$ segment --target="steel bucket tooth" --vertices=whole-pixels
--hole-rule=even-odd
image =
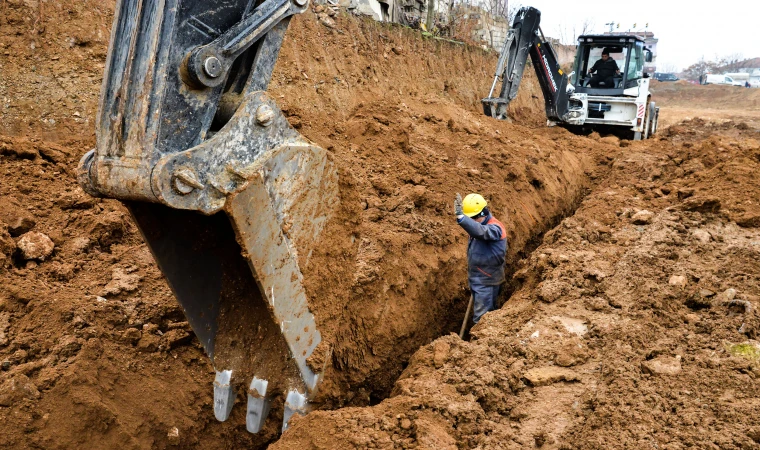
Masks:
[[[294,414],[305,415],[309,409],[309,404],[308,397],[295,389],[291,389],[287,393],[285,401],[283,422],[282,431],[285,431],[288,427],[288,423],[290,419]]]
[[[214,413],[217,420],[221,421],[225,421],[228,419],[234,404],[235,396],[235,392],[231,384],[232,371],[226,369],[225,371],[217,372],[216,373],[213,385],[214,407]]]
[[[267,395],[268,381],[254,377],[249,387],[246,418],[246,427],[249,432],[254,433],[258,433],[262,428],[269,412],[271,399]]]
[[[196,334],[214,366],[214,416],[226,421],[239,394],[247,388],[246,428],[253,433],[263,428],[273,396],[285,396],[287,416],[306,412],[319,384],[323,367],[310,367],[308,358],[325,348],[305,292],[298,260],[305,261],[339,200],[336,172],[326,151],[303,137],[291,127],[274,101],[265,94],[290,17],[308,9],[308,0],[210,0],[202,2],[183,0],[118,0],[96,125],[97,147],[81,159],[77,181],[90,195],[120,199],[126,204]]]

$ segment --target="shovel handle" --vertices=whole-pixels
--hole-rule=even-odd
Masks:
[[[459,336],[460,336],[460,339],[463,339],[468,319],[472,310],[473,304],[473,297],[471,294],[470,298],[464,319],[462,325]]]

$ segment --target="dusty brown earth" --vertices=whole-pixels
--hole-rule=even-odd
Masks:
[[[713,125],[696,120],[667,130],[665,137],[624,147],[600,157],[606,168],[576,212],[544,236],[541,246],[519,264],[514,279],[520,286],[501,310],[486,315],[467,342],[454,335],[441,338],[417,351],[395,386],[391,397],[377,406],[315,413],[296,421],[274,448],[758,448],[760,424],[756,416],[759,345],[757,309],[760,261],[760,208],[758,204],[760,149],[757,132],[735,124]]]
[[[480,115],[479,99],[488,89],[495,58],[478,50],[423,39],[409,31],[338,16],[330,29],[309,13],[293,21],[269,90],[298,130],[333,153],[341,178],[339,211],[310,260],[301,260],[312,308],[333,355],[317,407],[325,409],[301,419],[275,444],[276,448],[562,448],[681,448],[757,448],[760,430],[754,416],[758,349],[755,345],[760,213],[757,171],[760,149],[751,101],[723,98],[723,94],[688,86],[657,99],[667,119],[669,102],[700,118],[700,109],[678,101],[685,93],[732,115],[733,121],[696,119],[664,129],[658,139],[630,145],[613,137],[578,137],[561,128],[543,128],[543,103],[531,77],[514,106],[515,123],[494,122]],[[214,421],[211,406],[212,369],[125,209],[117,201],[89,199],[76,185],[74,171],[78,157],[94,145],[94,119],[113,3],[8,1],[0,3],[0,414],[2,438],[12,448],[263,448],[279,438],[280,399],[261,435],[247,435],[240,405],[224,425]],[[457,329],[465,308],[465,236],[449,216],[453,194],[482,191],[509,230],[511,279],[505,307],[486,316],[467,342],[447,334]]]
[[[505,215],[514,214],[509,231],[513,246],[509,258],[515,263],[534,238],[572,209],[586,182],[585,169],[593,163],[583,154],[588,140],[554,131],[537,140],[526,126],[540,123],[536,86],[526,82],[526,95],[515,105],[522,124],[487,123],[478,111],[479,93],[487,89],[494,56],[450,44],[422,40],[411,31],[337,17],[339,29],[326,28],[310,14],[295,19],[269,89],[297,129],[333,153],[340,172],[342,201],[335,221],[326,228],[324,242],[302,266],[322,336],[334,346],[318,406],[324,408],[370,404],[386,397],[414,350],[457,327],[464,310],[464,237],[448,218],[455,191],[481,189]],[[206,448],[260,447],[277,437],[282,408],[280,400],[274,404],[273,418],[259,437],[244,433],[243,408],[238,407],[227,424],[217,424],[211,416],[211,368],[124,208],[115,201],[90,199],[75,185],[74,170],[79,156],[94,145],[93,128],[98,83],[89,80],[100,75],[108,35],[87,29],[86,23],[108,22],[109,9],[69,3],[56,11],[73,19],[62,29],[55,20],[35,19],[38,10],[26,4],[4,3],[3,70],[15,68],[3,81],[2,92],[7,101],[2,118],[2,221],[9,233],[3,235],[2,314],[3,390],[7,393],[0,414],[9,420],[7,438],[15,445],[67,448],[97,443],[105,447],[157,448],[175,443]],[[53,238],[47,254],[34,257],[23,252],[26,231]],[[518,202],[499,198],[504,191]]]
[[[685,120],[697,118],[715,123],[723,123],[728,121],[743,122],[755,128],[760,128],[760,89],[749,89],[733,86],[705,85],[707,86],[692,85],[685,81],[671,82],[662,82],[653,81],[651,87],[657,101],[661,106],[661,126],[665,127],[673,125]]]

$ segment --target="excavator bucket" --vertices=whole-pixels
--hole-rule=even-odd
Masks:
[[[307,412],[321,380],[320,361],[329,360],[306,295],[299,265],[319,236],[338,198],[337,175],[326,151],[294,131],[273,100],[265,92],[291,16],[306,10],[308,0],[203,0],[120,0],[117,5],[97,121],[97,147],[81,158],[78,181],[90,195],[120,199],[127,206],[217,372],[213,384],[215,418],[224,421],[229,417],[240,386],[247,391],[247,429],[257,433],[265,422],[272,398],[281,394],[285,400],[284,429],[291,414]]]

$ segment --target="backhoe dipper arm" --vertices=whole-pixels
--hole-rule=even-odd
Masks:
[[[284,401],[282,429],[293,414],[306,414],[311,408],[331,356],[330,342],[324,341],[299,268],[299,255],[308,255],[339,200],[338,176],[328,152],[296,131],[266,91],[291,17],[307,10],[309,0],[118,0],[97,119],[97,147],[82,158],[78,171],[78,182],[90,195],[120,199],[129,210],[215,370],[213,412],[218,421],[227,420],[238,397],[246,397],[246,429],[254,434],[264,427],[272,400],[280,396]]]
[[[540,11],[531,7],[523,7],[517,12],[512,26],[508,33],[500,56],[489,97],[482,100],[485,114],[501,120],[507,119],[507,111],[509,103],[516,98],[528,58],[530,57],[545,99],[546,113],[549,120],[561,121],[568,111],[567,76],[561,69],[552,45],[544,38],[540,30]],[[502,83],[498,97],[492,97],[500,79]]]

